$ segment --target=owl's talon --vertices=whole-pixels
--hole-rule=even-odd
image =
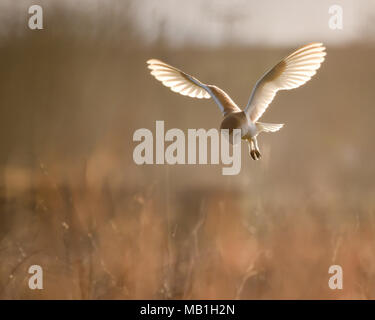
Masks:
[[[250,152],[250,156],[251,156],[253,160],[256,160],[254,152],[254,150],[251,150]]]
[[[261,157],[261,153],[260,155],[259,151],[255,150],[251,150],[250,153],[251,156],[253,160],[259,160]]]

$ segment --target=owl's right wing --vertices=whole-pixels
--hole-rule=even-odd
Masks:
[[[147,61],[148,68],[152,70],[151,73],[157,80],[161,81],[164,86],[168,87],[173,91],[181,94],[182,95],[200,99],[204,98],[208,99],[212,97],[224,115],[234,111],[241,111],[225,92],[215,86],[207,85],[199,81],[199,80],[188,74],[157,59],[151,59]]]

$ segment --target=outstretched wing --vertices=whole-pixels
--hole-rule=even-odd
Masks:
[[[197,79],[190,75],[157,59],[151,59],[147,61],[148,68],[152,70],[151,73],[156,79],[162,82],[165,86],[170,88],[173,91],[189,97],[198,98],[208,98],[212,97],[224,115],[234,111],[241,111],[224,91],[214,86],[204,84]]]
[[[287,90],[296,88],[306,83],[316,72],[316,71],[324,60],[324,56],[326,55],[325,48],[321,43],[311,43],[300,48],[285,58],[277,64],[260,79],[259,79],[254,87],[245,111],[253,122],[255,122],[260,118],[274,98],[278,90]]]
[[[187,96],[194,98],[210,98],[210,95],[204,87],[204,86],[200,81],[176,68],[173,67],[159,60],[155,59],[151,59],[147,61],[148,65],[148,68],[152,70],[151,73],[156,79],[162,82],[165,86],[170,88],[173,91],[181,94]]]

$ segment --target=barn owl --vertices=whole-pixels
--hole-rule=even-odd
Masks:
[[[149,59],[147,63],[152,75],[164,85],[174,91],[182,95],[200,99],[205,98],[207,99],[212,98],[218,106],[224,117],[221,123],[220,129],[228,129],[230,134],[236,129],[241,129],[241,138],[248,142],[250,156],[255,160],[259,160],[261,157],[257,139],[260,132],[276,132],[282,128],[284,124],[279,124],[263,123],[258,121],[270,104],[279,90],[287,90],[296,88],[306,83],[316,72],[325,58],[326,53],[325,48],[322,43],[311,43],[298,49],[283,59],[261,77],[256,83],[253,89],[246,107],[242,111],[228,94],[221,89],[214,85],[205,84],[194,77],[157,59]]]

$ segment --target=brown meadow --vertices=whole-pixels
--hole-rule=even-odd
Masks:
[[[139,128],[153,129],[156,120],[164,120],[167,128],[217,128],[222,116],[212,101],[198,101],[169,92],[149,75],[145,62],[149,58],[159,58],[225,90],[243,107],[254,83],[265,70],[294,48],[251,47],[231,45],[219,48],[197,47],[172,48],[161,38],[156,45],[145,45],[128,25],[118,29],[98,28],[89,38],[67,27],[69,19],[59,10],[48,20],[49,28],[40,32],[28,31],[3,39],[0,54],[0,136],[2,149],[0,156],[0,299],[196,299],[375,299],[375,188],[373,180],[375,169],[373,138],[375,133],[373,76],[375,72],[374,46],[356,43],[343,47],[327,46],[327,58],[315,77],[303,87],[292,91],[279,93],[264,117],[265,122],[287,123],[279,133],[262,135],[259,141],[264,156],[258,163],[251,160],[244,144],[242,150],[242,170],[238,176],[221,176],[221,166],[174,166],[164,165],[136,166],[133,161],[133,132]],[[33,291],[28,288],[28,267],[33,264],[42,265],[44,272],[44,290]],[[328,269],[333,263],[342,266],[344,274],[344,290],[331,291],[328,286]],[[90,25],[90,18],[80,17],[79,29]],[[195,116],[198,109],[202,117]]]

